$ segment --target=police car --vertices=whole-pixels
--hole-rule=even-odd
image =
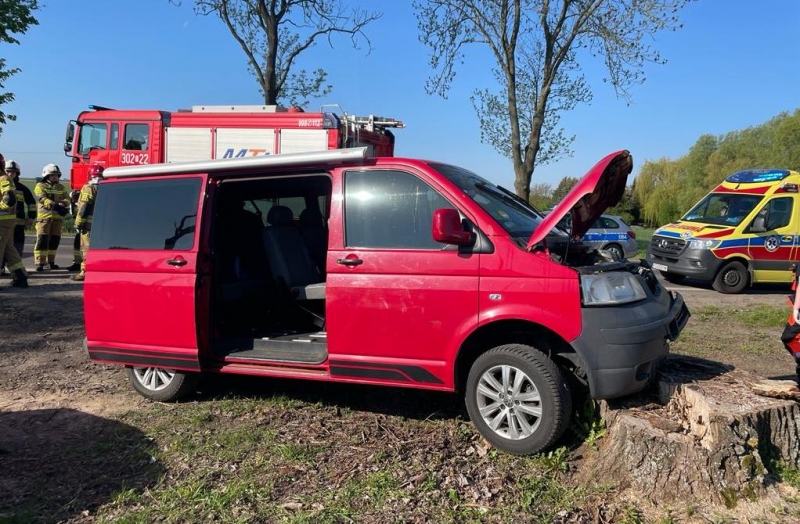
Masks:
[[[581,242],[590,246],[608,251],[621,258],[627,258],[634,257],[638,251],[635,234],[627,223],[619,216],[603,214],[591,226],[585,235],[581,238]],[[570,230],[571,214],[567,214],[558,224],[559,228],[569,232]]]

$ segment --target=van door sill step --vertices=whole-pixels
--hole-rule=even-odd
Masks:
[[[320,364],[326,361],[328,356],[325,333],[313,333],[304,335],[295,335],[264,338],[242,338],[218,340],[215,344],[215,353],[224,355],[226,360],[235,359],[260,360],[276,362],[311,364]]]

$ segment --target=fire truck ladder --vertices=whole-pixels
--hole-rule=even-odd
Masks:
[[[388,127],[399,128],[404,128],[405,126],[403,122],[396,119],[372,115],[366,116],[345,115],[346,121],[353,124],[358,127],[370,131],[380,130]]]

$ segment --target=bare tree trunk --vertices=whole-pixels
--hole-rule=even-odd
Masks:
[[[800,391],[794,381],[766,381],[747,373],[729,370],[715,363],[687,357],[673,356],[665,364],[659,386],[660,403],[647,402],[646,396],[622,402],[603,402],[601,408],[608,430],[599,452],[590,466],[589,476],[606,480],[613,479],[636,488],[642,495],[655,502],[672,502],[689,498],[733,507],[741,498],[753,498],[764,492],[770,477],[767,466],[778,461],[793,467],[800,465],[800,405],[786,397],[800,398]],[[765,398],[764,392],[785,398]]]

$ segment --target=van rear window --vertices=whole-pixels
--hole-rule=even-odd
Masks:
[[[177,179],[105,183],[100,185],[95,210],[92,221],[91,249],[123,249],[186,250],[192,249],[195,238],[195,229],[202,179],[198,177]]]

